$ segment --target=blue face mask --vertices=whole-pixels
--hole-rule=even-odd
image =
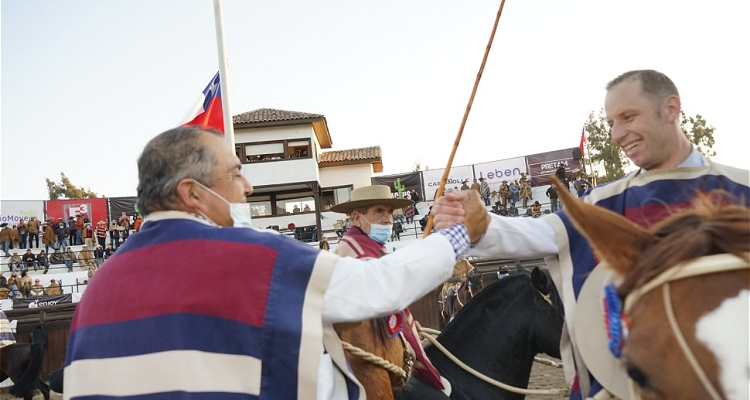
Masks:
[[[367,219],[363,217],[363,218],[370,226],[370,231],[371,231],[368,235],[371,239],[381,244],[385,244],[392,234],[392,226],[384,224],[374,224],[370,223]]]

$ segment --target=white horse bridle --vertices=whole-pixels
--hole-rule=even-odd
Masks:
[[[662,287],[662,298],[670,327],[683,353],[688,360],[691,367],[712,399],[721,400],[719,393],[709,380],[705,372],[698,362],[683,335],[677,323],[674,313],[670,292],[670,282],[690,277],[737,270],[750,269],[749,259],[750,253],[745,253],[744,258],[729,254],[722,254],[706,256],[680,263],[664,272],[631,293],[626,297],[624,309],[626,316],[637,301],[647,293],[660,286]],[[631,399],[640,399],[640,394],[637,386],[631,381]]]

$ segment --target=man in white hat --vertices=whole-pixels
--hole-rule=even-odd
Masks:
[[[344,213],[350,216],[353,225],[343,236],[334,252],[338,255],[362,259],[379,258],[388,253],[385,244],[391,236],[393,223],[393,213],[394,209],[410,206],[414,204],[411,200],[392,197],[390,187],[383,185],[372,185],[359,188],[352,191],[349,201],[331,207],[331,211]],[[404,313],[402,334],[414,350],[417,360],[412,373],[441,390],[445,390],[448,386],[447,381],[442,380],[439,374],[427,357],[418,338],[414,321],[409,310],[405,308]],[[345,332],[340,332],[344,341],[353,341],[356,337],[347,337]]]

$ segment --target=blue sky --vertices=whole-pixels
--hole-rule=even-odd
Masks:
[[[45,0],[1,0],[0,5],[0,197],[4,199],[47,199],[45,178],[58,179],[62,171],[76,184],[109,196],[135,196],[138,155],[149,138],[180,123],[218,67],[212,0],[79,0],[72,2]],[[369,2],[224,0],[227,53],[229,58],[231,109],[234,114],[265,107],[325,114],[336,150],[381,145],[386,174],[409,171],[416,160],[434,169],[446,166],[500,1],[475,0],[391,1]],[[750,29],[743,19],[750,6],[738,1],[615,0],[508,0],[454,165],[470,164],[577,146],[582,125],[590,111],[602,107],[606,82],[630,69],[654,68],[672,77],[681,92],[684,110],[689,114],[701,113],[716,128],[717,161],[748,168],[744,143],[750,63],[745,52]]]

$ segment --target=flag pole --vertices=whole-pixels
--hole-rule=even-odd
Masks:
[[[221,97],[223,113],[224,129],[225,133],[224,135],[225,141],[233,152],[235,147],[234,136],[233,121],[230,106],[228,65],[227,61],[223,17],[223,8],[221,0],[214,0],[214,5],[216,32],[216,36],[218,51],[220,79]]]

